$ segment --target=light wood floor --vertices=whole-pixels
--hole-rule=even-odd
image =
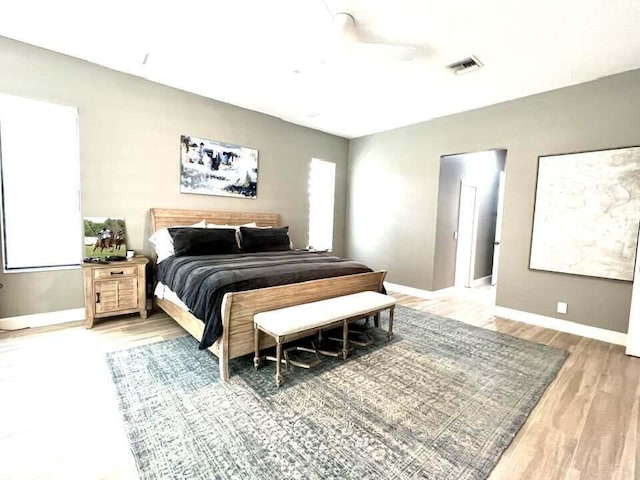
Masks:
[[[0,332],[0,479],[137,479],[136,470],[118,411],[115,394],[104,359],[105,352],[185,335],[184,331],[165,315],[157,313],[145,321],[132,317],[101,322],[92,330],[85,330],[81,323],[8,333]],[[490,479],[582,479],[625,480],[640,479],[640,359],[625,356],[622,347],[494,317],[491,313],[491,289],[478,289],[429,301],[397,294],[401,304],[534,341],[570,350],[571,355],[492,474]]]

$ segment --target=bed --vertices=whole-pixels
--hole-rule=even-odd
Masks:
[[[213,343],[207,348],[218,357],[221,381],[227,381],[229,377],[229,360],[254,353],[253,316],[257,313],[363,291],[382,291],[386,271],[367,271],[362,273],[355,273],[311,280],[295,283],[248,290],[227,292],[223,295],[218,313],[221,324],[221,331]],[[202,210],[161,209],[151,209],[151,229],[152,233],[160,229],[194,224],[204,219],[208,223],[228,225],[240,225],[253,222],[262,227],[276,227],[280,225],[280,218],[279,214],[207,211]],[[205,322],[176,302],[168,298],[159,298],[154,296],[155,305],[164,311],[202,344],[205,339]],[[266,336],[260,336],[260,348],[265,348],[275,345],[273,339]],[[310,258],[300,251],[301,258]]]

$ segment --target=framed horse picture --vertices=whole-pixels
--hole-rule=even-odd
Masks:
[[[180,193],[213,195],[252,199],[257,198],[258,164],[258,150],[252,148],[209,140],[192,136],[183,135],[180,142],[181,146],[180,162],[181,166],[180,187]]]
[[[104,258],[108,256],[126,256],[126,232],[124,219],[120,219],[107,217],[84,217],[84,257]]]

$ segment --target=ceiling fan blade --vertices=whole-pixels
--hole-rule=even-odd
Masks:
[[[332,28],[328,30],[326,41],[315,51],[308,50],[304,58],[300,58],[292,70],[295,74],[306,73],[320,69],[325,69],[337,66],[344,67],[351,64],[363,66],[399,62],[407,62],[413,60],[419,53],[418,49],[410,46],[385,43],[362,42],[359,34],[357,22],[351,14],[344,12],[333,14],[324,0],[320,0],[328,14]]]
[[[414,59],[419,51],[414,47],[389,44],[384,44],[360,42],[355,42],[351,47],[356,55],[364,59],[380,62],[387,62],[410,61]]]
[[[356,21],[352,15],[348,13],[339,13],[334,15],[335,41],[334,46],[346,50],[350,56],[352,54],[364,57],[363,60],[382,61],[410,61],[416,56],[417,52],[416,48],[409,46],[384,43],[376,43],[362,42],[357,31]]]
[[[358,36],[356,32],[354,17],[348,13],[342,12],[334,15],[333,18],[333,24],[335,32],[334,34],[337,41],[345,43],[350,42],[358,42]]]

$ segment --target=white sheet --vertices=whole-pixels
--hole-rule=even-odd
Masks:
[[[175,292],[161,282],[158,282],[154,292],[154,295],[160,299],[164,299],[174,304],[180,308],[185,311],[189,311],[189,309],[180,299]]]

